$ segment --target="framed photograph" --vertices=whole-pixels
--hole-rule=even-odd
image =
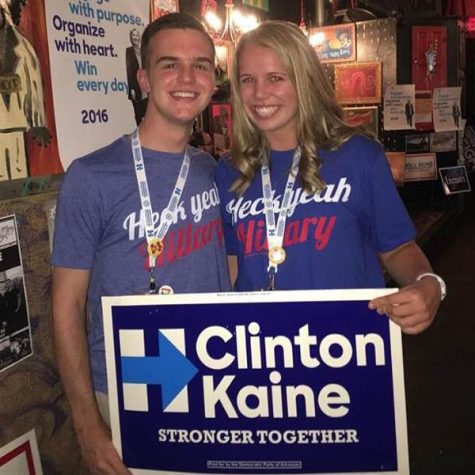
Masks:
[[[380,62],[366,62],[364,63],[348,63],[335,65],[335,92],[338,102],[342,104],[377,104],[381,103],[381,78],[382,66]]]
[[[0,372],[9,368],[33,354],[30,323],[24,273],[15,215],[0,217],[0,338]]]
[[[309,35],[310,41],[314,48],[319,58],[322,63],[355,61],[356,57],[356,42],[355,23],[342,24],[312,28]]]
[[[210,112],[210,133],[212,136],[216,155],[221,155],[230,149],[232,126],[232,109],[230,103],[211,103],[209,108]]]
[[[151,16],[151,21],[161,17],[167,14],[177,12],[179,11],[179,0],[153,0],[150,2]]]
[[[421,133],[419,134],[413,134],[405,136],[405,144],[406,152],[410,153],[421,152],[429,152],[429,134],[425,133]]]
[[[457,140],[455,131],[449,131],[447,132],[436,132],[430,133],[430,152],[448,152],[457,150]]]
[[[378,106],[365,106],[363,107],[347,107],[343,108],[343,117],[346,123],[351,126],[363,126],[375,134],[376,138],[378,135]]]

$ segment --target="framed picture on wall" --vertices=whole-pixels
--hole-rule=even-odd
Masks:
[[[363,126],[376,135],[374,136],[378,136],[378,106],[364,106],[362,107],[347,107],[343,108],[343,117],[346,123],[351,126]]]
[[[335,64],[335,92],[338,102],[342,104],[379,104],[381,101],[381,77],[382,67],[380,62],[370,62],[356,63]]]
[[[319,58],[322,63],[355,61],[356,57],[356,44],[355,23],[342,24],[312,28],[309,35],[310,40]]]
[[[210,119],[209,128],[214,142],[215,154],[221,155],[230,149],[232,125],[232,112],[231,103],[211,103],[209,107],[210,115]]]
[[[429,134],[425,133],[420,133],[418,134],[405,135],[405,146],[406,152],[410,153],[419,152],[429,152]]]
[[[167,14],[179,11],[179,0],[152,0],[150,3],[150,9],[151,21],[161,17]]]

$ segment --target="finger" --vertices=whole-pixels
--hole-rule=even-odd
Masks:
[[[415,330],[421,327],[427,327],[430,323],[430,317],[426,314],[414,314],[409,316],[401,317],[394,316],[394,315],[390,316],[391,321],[392,321],[401,327],[402,331],[406,333],[411,331],[411,329]]]

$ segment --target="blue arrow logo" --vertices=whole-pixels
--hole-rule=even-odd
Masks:
[[[164,410],[175,398],[196,374],[199,370],[162,334],[159,330],[158,335],[158,339],[160,351],[160,356],[150,357],[145,356],[133,357],[121,357],[122,383],[132,383],[158,385],[162,385],[162,409]]]

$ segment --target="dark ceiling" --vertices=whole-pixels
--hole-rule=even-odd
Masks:
[[[377,17],[397,16],[401,18],[407,16],[426,16],[441,15],[445,12],[447,0],[353,0],[357,8],[370,13]],[[291,21],[295,23],[299,23],[301,15],[301,0],[269,0],[269,12],[267,13],[260,10],[248,7],[259,15],[261,19],[274,19]],[[200,13],[201,0],[179,0],[180,10],[194,15],[199,17]],[[308,26],[315,25],[315,0],[303,0],[304,12],[305,20]],[[326,7],[326,13],[325,24],[329,24],[333,22],[333,17],[329,0],[323,0]],[[351,0],[336,0],[339,7],[343,8],[350,5]],[[224,17],[224,6],[225,0],[217,0],[218,8],[222,11]],[[242,7],[242,0],[233,0],[236,7]]]

